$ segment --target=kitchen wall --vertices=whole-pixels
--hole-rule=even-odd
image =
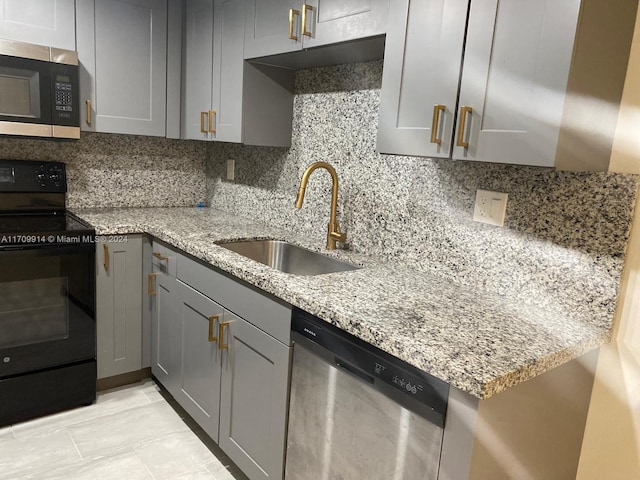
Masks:
[[[5,159],[61,161],[67,163],[68,186],[67,205],[75,208],[106,207],[191,206],[205,200],[205,172],[204,162],[206,147],[202,142],[182,141],[153,137],[90,133],[83,132],[79,141],[65,142],[0,138],[0,158]]]
[[[341,221],[352,250],[377,255],[388,262],[398,260],[442,278],[497,292],[555,310],[569,298],[573,299],[571,310],[585,310],[609,326],[612,320],[639,177],[619,174],[555,172],[547,169],[380,155],[375,150],[382,65],[380,61],[298,71],[296,78],[292,145],[289,149],[251,147],[220,143],[210,145],[207,166],[207,198],[212,206],[300,232],[320,247],[324,244],[330,197],[330,180],[325,171],[313,173],[302,210],[295,210],[294,202],[301,175],[308,164],[321,159],[335,165],[340,179],[339,205]],[[471,222],[475,192],[479,188],[509,193],[509,198],[504,229]],[[236,160],[236,182],[225,181],[227,158]]]
[[[637,205],[626,260],[612,343],[601,346],[577,476],[577,480],[598,480],[602,479],[621,480],[640,478],[640,244],[640,200]],[[613,171],[640,172],[640,84],[640,10],[639,6],[631,49],[610,166]]]

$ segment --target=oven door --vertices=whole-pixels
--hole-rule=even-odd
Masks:
[[[0,250],[0,379],[6,377],[69,364],[95,358],[95,250],[92,244],[85,245],[51,246],[14,250]]]
[[[50,63],[46,61],[15,57],[6,55],[0,55],[0,133],[29,136],[52,136],[51,90]]]

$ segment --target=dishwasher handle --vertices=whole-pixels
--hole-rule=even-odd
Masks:
[[[337,357],[335,357],[334,363],[336,367],[341,369],[363,381],[373,386],[375,382],[374,378],[356,367],[350,364],[345,362]]]

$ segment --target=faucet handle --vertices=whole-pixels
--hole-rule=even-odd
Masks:
[[[336,221],[328,224],[328,228],[327,247],[328,250],[334,250],[337,242],[346,243],[347,238],[347,234],[340,231],[340,224]]]

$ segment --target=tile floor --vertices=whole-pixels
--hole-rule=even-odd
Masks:
[[[168,398],[164,396],[153,381],[147,380],[140,383],[99,393],[96,404],[41,418],[8,427],[0,428],[0,480],[246,480],[246,478],[190,418]]]

